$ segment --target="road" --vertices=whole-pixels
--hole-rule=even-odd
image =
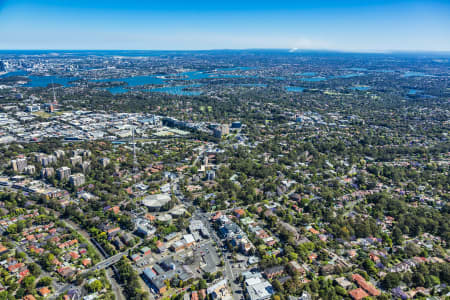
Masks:
[[[126,255],[127,251],[126,252],[122,252],[110,257],[105,259],[89,269],[86,269],[86,271],[97,270],[99,270],[107,268],[116,263],[125,255]]]
[[[106,275],[108,280],[111,284],[112,291],[113,291],[116,299],[121,300],[126,300],[123,294],[122,289],[116,280],[112,275],[111,277],[112,270],[106,270]],[[88,233],[70,220],[64,219],[64,223],[70,228],[81,234],[87,241],[90,241],[90,237]],[[58,290],[58,294],[61,294],[71,288],[67,285],[62,288],[60,293]],[[93,245],[93,247],[99,256],[100,257],[104,257],[97,247]],[[87,269],[82,272],[86,272],[91,270],[95,270],[94,266],[93,268]],[[96,265],[103,264],[104,260]],[[56,214],[60,214],[57,212],[52,210]],[[118,260],[114,262],[115,264]],[[119,256],[122,257],[122,255]],[[101,268],[102,269],[105,267]]]
[[[243,292],[241,286],[235,283],[235,276],[232,269],[228,256],[225,252],[223,256],[225,267],[225,278],[227,278],[231,286],[233,298],[235,300],[239,300],[240,298],[239,294],[243,295]],[[197,211],[193,214],[202,220],[208,230],[210,235],[218,246],[223,249],[224,244],[223,244],[221,239],[217,235],[216,231],[212,227],[209,221],[209,214]]]
[[[143,243],[141,241],[131,248],[107,258],[106,258],[89,269],[86,269],[85,272],[87,272],[93,270],[99,270],[107,268],[116,263],[124,256],[128,255],[128,251],[132,250],[138,247]]]
[[[344,266],[349,268],[353,266],[353,264],[348,262],[347,260],[333,252],[325,248],[322,249],[322,250],[327,253],[330,257],[335,258],[338,262],[343,264]]]
[[[111,287],[117,300],[125,300],[125,298],[122,292],[122,290],[120,286],[117,282],[112,273],[112,269],[108,269],[104,272],[106,272],[106,276],[108,280],[111,284]]]

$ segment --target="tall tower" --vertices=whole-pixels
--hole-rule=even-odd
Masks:
[[[53,99],[53,103],[52,103],[55,107],[58,103],[58,101],[57,101],[55,92],[53,80],[52,81],[52,85]]]
[[[132,135],[133,153],[133,173],[136,174],[138,173],[138,169],[137,162],[136,153],[135,132],[135,126],[132,126]]]

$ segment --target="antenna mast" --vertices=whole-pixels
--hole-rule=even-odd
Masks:
[[[136,152],[135,141],[135,126],[132,126],[132,134],[133,152],[133,173],[136,174],[137,174],[138,169],[137,164]]]
[[[57,103],[55,91],[54,86],[53,79],[52,81],[52,85],[53,99],[53,104],[55,104],[56,106]]]

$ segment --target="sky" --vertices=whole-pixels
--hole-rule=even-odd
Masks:
[[[333,50],[362,52],[397,51],[450,51],[450,1],[420,0],[312,0],[308,1],[266,0],[202,0],[196,1],[178,0],[0,0],[0,49],[69,49],[73,50],[92,49],[191,50],[270,48]]]

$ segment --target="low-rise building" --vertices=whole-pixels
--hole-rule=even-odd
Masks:
[[[228,288],[227,281],[227,279],[224,279],[220,281],[207,288],[207,294],[210,295],[211,299],[216,299],[229,300],[233,299]]]
[[[274,293],[274,291],[272,285],[266,280],[261,277],[251,277],[253,278],[249,278],[245,281],[246,289],[248,296],[249,300],[261,300],[270,299]]]
[[[350,296],[355,300],[361,300],[370,296],[361,288],[356,288],[358,289],[351,290],[349,293]]]
[[[276,266],[269,268],[265,270],[264,271],[264,275],[267,277],[265,278],[271,279],[277,276],[279,276],[283,274],[284,272],[284,267],[282,266]]]

